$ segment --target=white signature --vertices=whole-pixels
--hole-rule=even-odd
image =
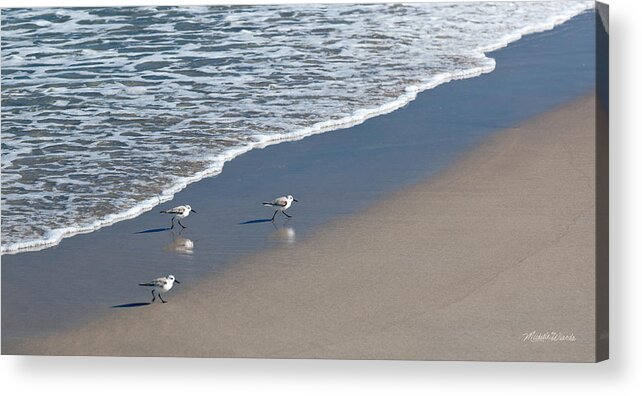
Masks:
[[[553,331],[545,331],[545,332],[533,330],[533,331],[526,333],[522,333],[522,342],[532,342],[534,343],[539,342],[575,342],[576,338],[573,333],[565,333]]]

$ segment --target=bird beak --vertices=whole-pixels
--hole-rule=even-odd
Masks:
[[[193,213],[197,213],[195,210],[191,209],[192,214]]]
[[[294,202],[300,202],[296,199],[293,199]]]
[[[174,282],[179,284],[182,283],[177,280],[174,280]]]

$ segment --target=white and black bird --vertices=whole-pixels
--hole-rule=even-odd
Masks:
[[[173,214],[172,220],[172,224],[171,229],[175,228],[174,227],[174,219],[178,219],[178,224],[183,228],[187,228],[179,220],[188,217],[190,213],[196,213],[196,211],[192,209],[190,205],[182,205],[168,210],[163,210],[159,213],[169,214]]]
[[[153,303],[156,298],[155,291],[163,304],[167,302],[161,297],[161,293],[167,292],[172,288],[174,283],[181,283],[175,279],[174,275],[169,275],[167,276],[158,278],[146,283],[142,283],[138,284],[139,286],[150,287],[152,288],[152,294],[153,298],[151,302]]]
[[[271,219],[273,222],[275,217],[278,212],[282,212],[287,218],[293,217],[289,215],[284,211],[291,206],[293,202],[299,202],[291,195],[287,195],[289,196],[284,196],[277,198],[270,202],[263,202],[263,205],[266,206],[271,207],[276,209]]]

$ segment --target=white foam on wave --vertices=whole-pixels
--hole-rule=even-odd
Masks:
[[[189,185],[202,179],[220,174],[223,170],[225,163],[255,148],[262,148],[283,142],[299,140],[312,135],[348,128],[359,124],[371,118],[392,112],[410,103],[421,92],[454,80],[471,78],[493,71],[495,67],[494,59],[487,57],[486,53],[506,46],[527,34],[549,30],[586,10],[593,8],[593,2],[582,2],[571,8],[540,23],[531,25],[505,35],[493,43],[473,50],[477,53],[482,65],[465,69],[441,73],[426,79],[417,84],[406,86],[403,93],[392,100],[377,106],[359,109],[344,117],[322,121],[309,126],[289,132],[270,134],[256,134],[243,144],[227,148],[223,153],[207,158],[208,167],[190,176],[175,179],[170,187],[166,188],[157,196],[146,199],[130,208],[100,218],[86,225],[57,228],[46,232],[44,237],[1,245],[1,254],[10,254],[39,250],[56,245],[63,239],[75,235],[92,232],[120,221],[133,218],[151,210],[159,204],[172,200],[174,195]],[[148,88],[124,88],[129,94],[144,93]],[[227,20],[237,22],[243,18],[231,14]],[[155,54],[143,59],[144,61],[161,60]],[[3,158],[3,166],[12,161],[18,154],[8,158]]]

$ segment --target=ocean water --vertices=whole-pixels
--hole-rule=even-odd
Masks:
[[[417,93],[454,79],[474,77],[493,70],[496,63],[484,54],[519,39],[524,34],[549,29],[594,6],[592,1],[522,2],[489,2],[454,4],[440,3],[397,5],[336,5],[2,9],[2,134],[1,152],[2,254],[39,249],[57,244],[62,238],[93,230],[135,216],[167,200],[190,183],[221,172],[225,162],[251,149],[343,128],[406,105]]]

